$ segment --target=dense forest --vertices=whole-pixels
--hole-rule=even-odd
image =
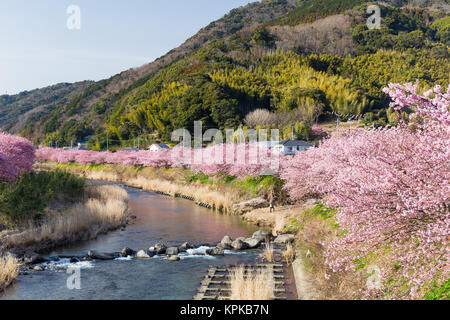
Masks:
[[[308,139],[307,133],[315,123],[337,118],[361,117],[365,123],[380,126],[397,123],[397,115],[389,107],[389,99],[381,90],[390,82],[404,83],[420,79],[423,89],[437,85],[448,86],[450,70],[450,21],[448,1],[386,1],[381,5],[382,29],[368,30],[366,6],[375,3],[362,0],[318,0],[296,1],[276,0],[258,2],[233,10],[222,19],[212,23],[184,44],[156,61],[148,71],[134,74],[124,73],[96,83],[86,82],[81,84],[65,85],[47,93],[38,91],[47,98],[35,99],[36,105],[23,103],[23,98],[16,96],[0,96],[0,127],[23,135],[38,143],[58,142],[58,146],[67,145],[89,135],[94,135],[90,142],[91,147],[103,150],[106,146],[106,137],[116,142],[151,136],[154,140],[168,141],[173,130],[179,128],[191,129],[195,120],[202,120],[204,128],[237,128],[241,126],[266,127],[271,125],[246,121],[246,117],[257,109],[265,109],[271,113],[288,115],[289,121],[283,121],[275,126],[287,132],[294,125],[299,136]],[[32,115],[25,117],[13,113],[21,103],[23,111]]]

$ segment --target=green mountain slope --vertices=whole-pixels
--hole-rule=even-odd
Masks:
[[[425,87],[437,84],[448,86],[450,70],[448,40],[448,1],[384,1],[382,8],[383,21],[381,30],[367,30],[365,7],[372,2],[360,0],[314,0],[296,1],[277,0],[258,2],[233,10],[223,18],[210,24],[178,48],[150,64],[124,72],[109,79],[94,83],[75,84],[60,92],[58,102],[51,104],[35,100],[35,104],[26,104],[26,109],[33,117],[16,110],[16,115],[10,111],[23,100],[22,96],[0,97],[0,126],[41,142],[58,141],[61,146],[95,133],[91,146],[105,148],[107,134],[111,140],[123,141],[149,135],[157,139],[168,140],[172,130],[182,127],[191,128],[195,120],[203,120],[205,128],[235,128],[243,124],[245,116],[253,110],[263,108],[281,114],[298,115],[293,121],[302,120],[301,128],[311,126],[311,119],[322,119],[333,112],[343,117],[366,114],[368,119],[382,125],[393,120],[388,109],[388,102],[381,89],[390,82],[404,82],[420,79]],[[42,96],[52,95],[54,88],[42,89]],[[20,112],[21,122],[15,121]],[[397,8],[389,5],[408,6]]]

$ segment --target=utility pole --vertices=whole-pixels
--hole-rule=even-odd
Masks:
[[[73,149],[73,138],[71,141],[71,149]]]
[[[109,151],[109,134],[107,131],[107,151]]]
[[[140,149],[140,137],[138,137],[138,149]]]

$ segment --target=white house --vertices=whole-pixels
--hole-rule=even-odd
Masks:
[[[157,151],[162,150],[164,149],[169,150],[171,149],[168,145],[164,144],[160,143],[162,144],[154,144],[150,146],[150,151],[155,152],[159,152]]]
[[[273,145],[272,148],[279,153],[283,153],[286,155],[294,155],[297,153],[295,152],[300,152],[308,150],[308,149],[313,147],[313,145],[307,142],[299,140],[284,140]]]

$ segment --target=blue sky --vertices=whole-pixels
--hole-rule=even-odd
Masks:
[[[25,90],[35,89],[62,82],[73,82],[83,80],[101,80],[120,72],[152,61],[176,47],[209,23],[220,18],[230,10],[254,1],[247,0],[71,0],[1,0],[0,5],[0,94],[12,94]],[[77,5],[81,10],[81,30],[70,30],[66,27],[69,16],[66,11],[70,5]]]

